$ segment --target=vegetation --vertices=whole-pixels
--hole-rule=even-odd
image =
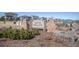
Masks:
[[[9,28],[5,28],[7,29],[0,30],[0,38],[8,38],[16,40],[24,39],[28,39],[26,40],[31,39],[35,37],[35,35],[39,35],[40,34],[38,30],[26,30],[22,28],[23,29],[12,29],[11,27]]]
[[[35,35],[39,35],[40,33],[38,29],[32,29],[32,30],[34,34]]]
[[[1,18],[0,16],[0,21],[4,21],[5,19],[3,15]]]

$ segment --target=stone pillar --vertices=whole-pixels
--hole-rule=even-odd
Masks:
[[[47,27],[46,25],[48,23],[44,20],[44,27],[43,32],[46,32],[47,30],[46,26]]]
[[[47,32],[55,32],[56,28],[56,26],[53,20],[48,20],[47,23]]]

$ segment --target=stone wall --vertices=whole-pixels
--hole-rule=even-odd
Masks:
[[[26,20],[20,21],[22,20],[18,21],[15,23],[13,22],[15,21],[6,21],[5,23],[1,21],[0,22],[0,28],[5,27],[9,28],[7,27],[9,27],[21,29],[21,28],[28,29],[32,29],[32,27],[33,23],[32,25],[33,20],[28,20],[30,21]],[[43,21],[43,23],[42,28],[43,26],[42,30],[47,30],[47,32],[55,32],[56,30],[56,26],[54,21],[53,20],[49,20],[47,21]],[[35,21],[35,20],[34,19],[34,21]],[[39,27],[38,26],[38,28],[39,28]]]
[[[0,28],[5,28],[3,27],[10,28],[8,27],[16,28],[16,23],[15,25],[13,21],[5,21],[7,22],[0,21]]]

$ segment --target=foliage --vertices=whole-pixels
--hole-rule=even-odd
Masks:
[[[39,34],[38,30],[32,30],[20,29],[13,29],[10,27],[11,28],[7,28],[0,31],[0,38],[8,38],[16,40],[16,39],[20,40],[21,39],[31,39],[35,37],[35,35],[38,35]]]
[[[0,21],[4,21],[5,19],[3,15],[1,18],[0,16]]]
[[[3,34],[0,30],[0,38],[4,37],[3,36]]]
[[[40,35],[40,33],[38,29],[32,29],[32,30],[35,36],[36,35]]]

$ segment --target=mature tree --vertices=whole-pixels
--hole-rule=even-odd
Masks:
[[[36,16],[32,15],[32,19],[36,20],[39,19],[39,16]]]
[[[5,20],[4,16],[1,16],[0,19],[0,21],[4,21]]]
[[[17,14],[13,12],[6,12],[5,15],[7,20],[16,20],[17,16]]]

